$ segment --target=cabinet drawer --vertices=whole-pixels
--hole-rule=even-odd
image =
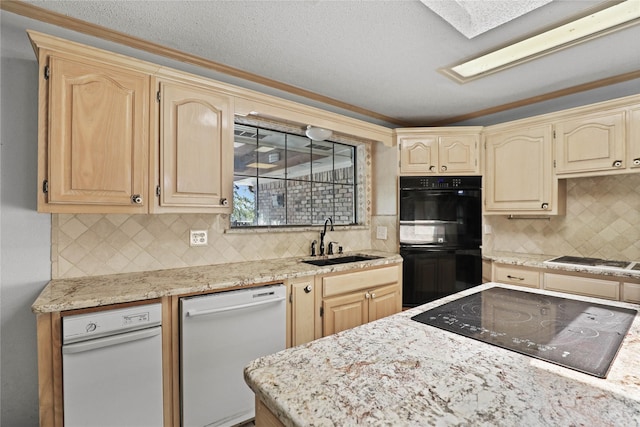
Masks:
[[[506,266],[495,264],[494,269],[494,276],[493,280],[497,282],[517,285],[534,288],[540,288],[540,273],[537,271],[519,268],[518,267]]]
[[[624,301],[636,303],[640,303],[640,284],[630,283],[624,282],[622,285],[622,300]]]
[[[369,289],[379,286],[388,284],[397,283],[399,279],[399,266],[395,265],[394,266],[342,274],[333,276],[323,277],[322,281],[323,287],[323,297],[327,297],[360,290]]]
[[[614,300],[619,300],[619,281],[614,281],[574,276],[544,273],[544,288],[550,290],[602,298]]]

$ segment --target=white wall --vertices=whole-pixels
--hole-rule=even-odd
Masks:
[[[0,72],[0,175],[0,340],[1,409],[0,424],[8,426],[36,426],[38,421],[37,364],[35,324],[35,316],[29,307],[50,278],[50,215],[36,213],[37,121],[37,64],[33,55],[33,60],[26,60],[15,55],[17,49],[27,53],[31,48],[25,35],[19,47],[8,41],[13,38],[5,24],[6,13],[2,13],[1,37],[2,36]]]

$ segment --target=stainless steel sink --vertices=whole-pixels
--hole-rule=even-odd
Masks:
[[[319,259],[303,260],[302,262],[313,265],[317,266],[321,266],[341,264],[348,263],[365,261],[370,260],[382,258],[378,256],[358,255],[349,255],[333,258],[325,258]]]

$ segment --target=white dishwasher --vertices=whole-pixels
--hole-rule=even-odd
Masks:
[[[89,427],[93,426],[114,427],[121,426],[152,427],[163,426],[161,304],[147,304],[127,308],[67,316],[62,318],[63,336],[62,354],[63,374],[63,403],[65,427]]]
[[[205,296],[188,297],[180,299],[181,319],[181,377],[182,427],[230,426],[249,420],[255,416],[255,405],[254,394],[244,381],[244,367],[253,359],[285,349],[286,342],[286,288],[282,284],[215,293]]]

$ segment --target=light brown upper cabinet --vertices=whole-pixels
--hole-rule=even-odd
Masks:
[[[513,126],[496,125],[485,129],[486,163],[484,180],[485,214],[538,214],[547,215],[564,213],[564,196],[558,197],[559,192],[564,193],[564,180],[559,184],[553,173],[552,143],[552,124],[525,124]]]
[[[627,163],[629,167],[640,171],[640,104],[629,109],[629,142],[628,159]]]
[[[576,117],[556,122],[555,127],[556,149],[556,174],[560,175],[573,173],[603,171],[621,169],[626,167],[625,144],[625,110],[612,110],[580,115]]]
[[[156,179],[152,180],[150,191],[156,193],[156,202],[151,205],[151,212],[207,212],[230,213],[232,196],[233,152],[233,102],[231,97],[206,86],[195,84],[194,80],[186,82],[166,77],[153,78],[158,102],[157,127],[157,136],[154,140],[156,172]]]
[[[38,200],[38,210],[42,212],[110,212],[142,213],[147,211],[148,135],[149,111],[148,107],[149,77],[144,73],[114,64],[107,64],[60,53],[50,54],[43,53],[40,82],[39,181],[42,186]]]
[[[475,175],[480,174],[479,153],[481,127],[461,127],[459,128],[439,128],[435,129],[421,128],[412,128],[398,129],[396,133],[400,154],[400,175]]]

